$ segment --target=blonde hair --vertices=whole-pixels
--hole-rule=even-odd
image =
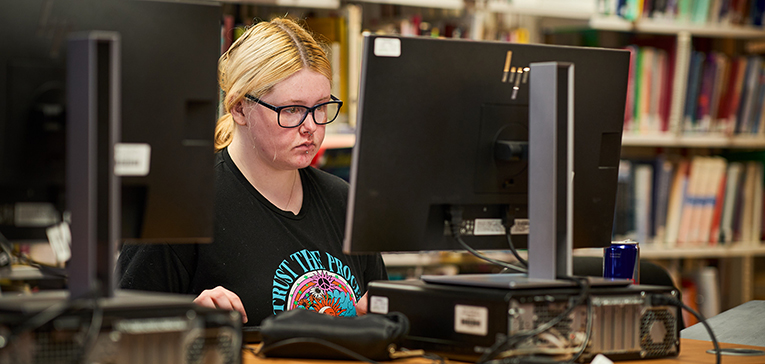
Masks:
[[[276,84],[303,69],[309,69],[324,75],[331,81],[331,68],[325,48],[305,29],[291,19],[278,18],[258,23],[246,30],[218,60],[218,79],[220,88],[223,93],[222,108],[224,113],[218,121],[215,130],[215,151],[228,147],[233,138],[234,122],[230,110],[248,94],[258,97],[268,93]]]

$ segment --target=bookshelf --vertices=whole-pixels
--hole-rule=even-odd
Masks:
[[[256,5],[264,6],[287,7],[301,8],[320,9],[339,9],[341,4],[341,0],[218,0],[219,2],[233,4]]]
[[[516,2],[497,0],[490,0],[483,3],[484,10],[493,13],[502,13],[532,16],[559,18],[588,20],[594,16],[594,6],[575,1],[557,1],[554,6],[546,6],[546,4],[542,4],[526,1],[520,1]]]
[[[432,8],[445,9],[460,10],[465,7],[465,2],[461,0],[358,0],[358,2],[365,3],[375,4],[396,5],[413,7]]]
[[[765,137],[761,136],[734,136],[734,137],[718,134],[679,135],[663,133],[657,133],[653,134],[624,134],[622,140],[623,147],[660,147],[683,148],[713,148],[736,149],[765,149]]]
[[[742,26],[720,25],[680,23],[664,20],[642,19],[635,21],[630,21],[614,16],[607,16],[593,15],[588,18],[588,26],[593,29],[600,30],[607,30],[627,32],[634,32],[650,34],[656,34],[675,35],[681,33],[687,33],[692,36],[718,38],[755,39],[763,37],[763,30],[750,26]]]

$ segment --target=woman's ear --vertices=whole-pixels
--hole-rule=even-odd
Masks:
[[[240,100],[231,110],[231,112],[233,119],[236,124],[242,125],[246,125],[246,118],[244,112],[244,102]]]

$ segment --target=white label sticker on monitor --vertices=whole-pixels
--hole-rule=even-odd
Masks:
[[[119,143],[115,145],[115,162],[114,173],[118,176],[145,176],[149,174],[150,168],[150,164],[151,148],[149,144],[141,143]]]
[[[514,235],[528,235],[530,230],[529,219],[515,219],[514,224],[511,228],[511,234]]]
[[[484,336],[488,335],[488,309],[485,307],[461,305],[455,305],[454,330],[457,333]]]
[[[491,235],[505,235],[505,228],[502,223],[502,219],[475,219],[474,224],[474,235],[480,236]]]
[[[374,44],[374,52],[375,56],[382,57],[397,57],[401,56],[401,43],[399,39],[393,38],[376,38]]]
[[[389,301],[388,297],[380,296],[371,296],[369,303],[369,312],[373,313],[382,314],[387,314],[389,309]]]

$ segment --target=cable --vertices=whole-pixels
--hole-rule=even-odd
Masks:
[[[5,339],[6,342],[12,342],[18,337],[27,332],[31,332],[36,330],[74,308],[83,300],[92,298],[94,302],[93,314],[88,331],[83,341],[83,350],[90,350],[89,346],[92,346],[100,328],[103,316],[103,312],[97,301],[99,297],[98,290],[94,290],[79,298],[65,300],[50,306],[24,321],[14,327]],[[86,354],[82,353],[84,359]]]
[[[570,303],[568,308],[556,317],[545,323],[529,331],[511,336],[502,341],[496,343],[485,353],[478,359],[477,364],[484,364],[494,360],[501,353],[505,351],[505,348],[509,348],[550,329],[566,318],[579,306],[586,300],[591,300],[589,292],[590,288],[587,280],[573,277],[564,277],[560,279],[573,280],[579,286],[580,294]],[[588,325],[591,325],[591,311],[589,311],[588,320]],[[559,361],[552,361],[545,359],[547,363],[552,362],[556,363]],[[586,347],[587,341],[585,341],[582,347]],[[587,339],[589,341],[589,333]]]
[[[510,228],[508,228],[506,234],[507,239],[509,247],[511,252],[523,267],[528,268],[528,262],[520,256],[518,252],[514,246],[511,235]]]
[[[449,209],[450,215],[450,229],[454,238],[462,247],[475,256],[485,261],[519,272],[526,273],[527,269],[513,265],[507,262],[501,261],[491,258],[485,256],[468,245],[461,236],[460,229],[462,222],[462,208],[457,206],[452,205]]]
[[[719,344],[713,331],[707,322],[706,318],[700,313],[694,310],[676,298],[663,295],[653,295],[651,299],[652,305],[672,305],[683,309],[695,316],[698,320],[705,328],[709,334],[715,350],[716,362],[717,364],[721,364],[721,352]]]
[[[86,335],[82,342],[83,342],[82,346],[81,357],[78,361],[76,358],[74,363],[86,362],[90,353],[95,346],[103,321],[103,310],[99,303],[100,294],[96,293],[100,290],[94,290],[92,296],[93,312],[88,330]]]
[[[268,351],[295,344],[317,344],[331,349],[355,360],[367,362],[373,364],[381,364],[378,362],[370,359],[344,347],[327,340],[309,337],[298,337],[294,338],[291,338],[279,341],[270,345],[263,345],[258,353],[268,356]]]
[[[592,333],[593,319],[594,312],[593,311],[593,305],[592,298],[588,293],[587,302],[587,313],[586,315],[587,319],[585,333],[585,337],[583,341],[580,350],[567,362],[573,363],[580,358],[586,350]]]
[[[515,219],[513,214],[511,212],[511,208],[508,206],[506,210],[505,220],[506,232],[506,237],[508,242],[509,248],[511,252],[518,261],[524,268],[528,268],[528,262],[520,256],[513,243],[511,234],[511,230],[515,223],[514,224]]]

